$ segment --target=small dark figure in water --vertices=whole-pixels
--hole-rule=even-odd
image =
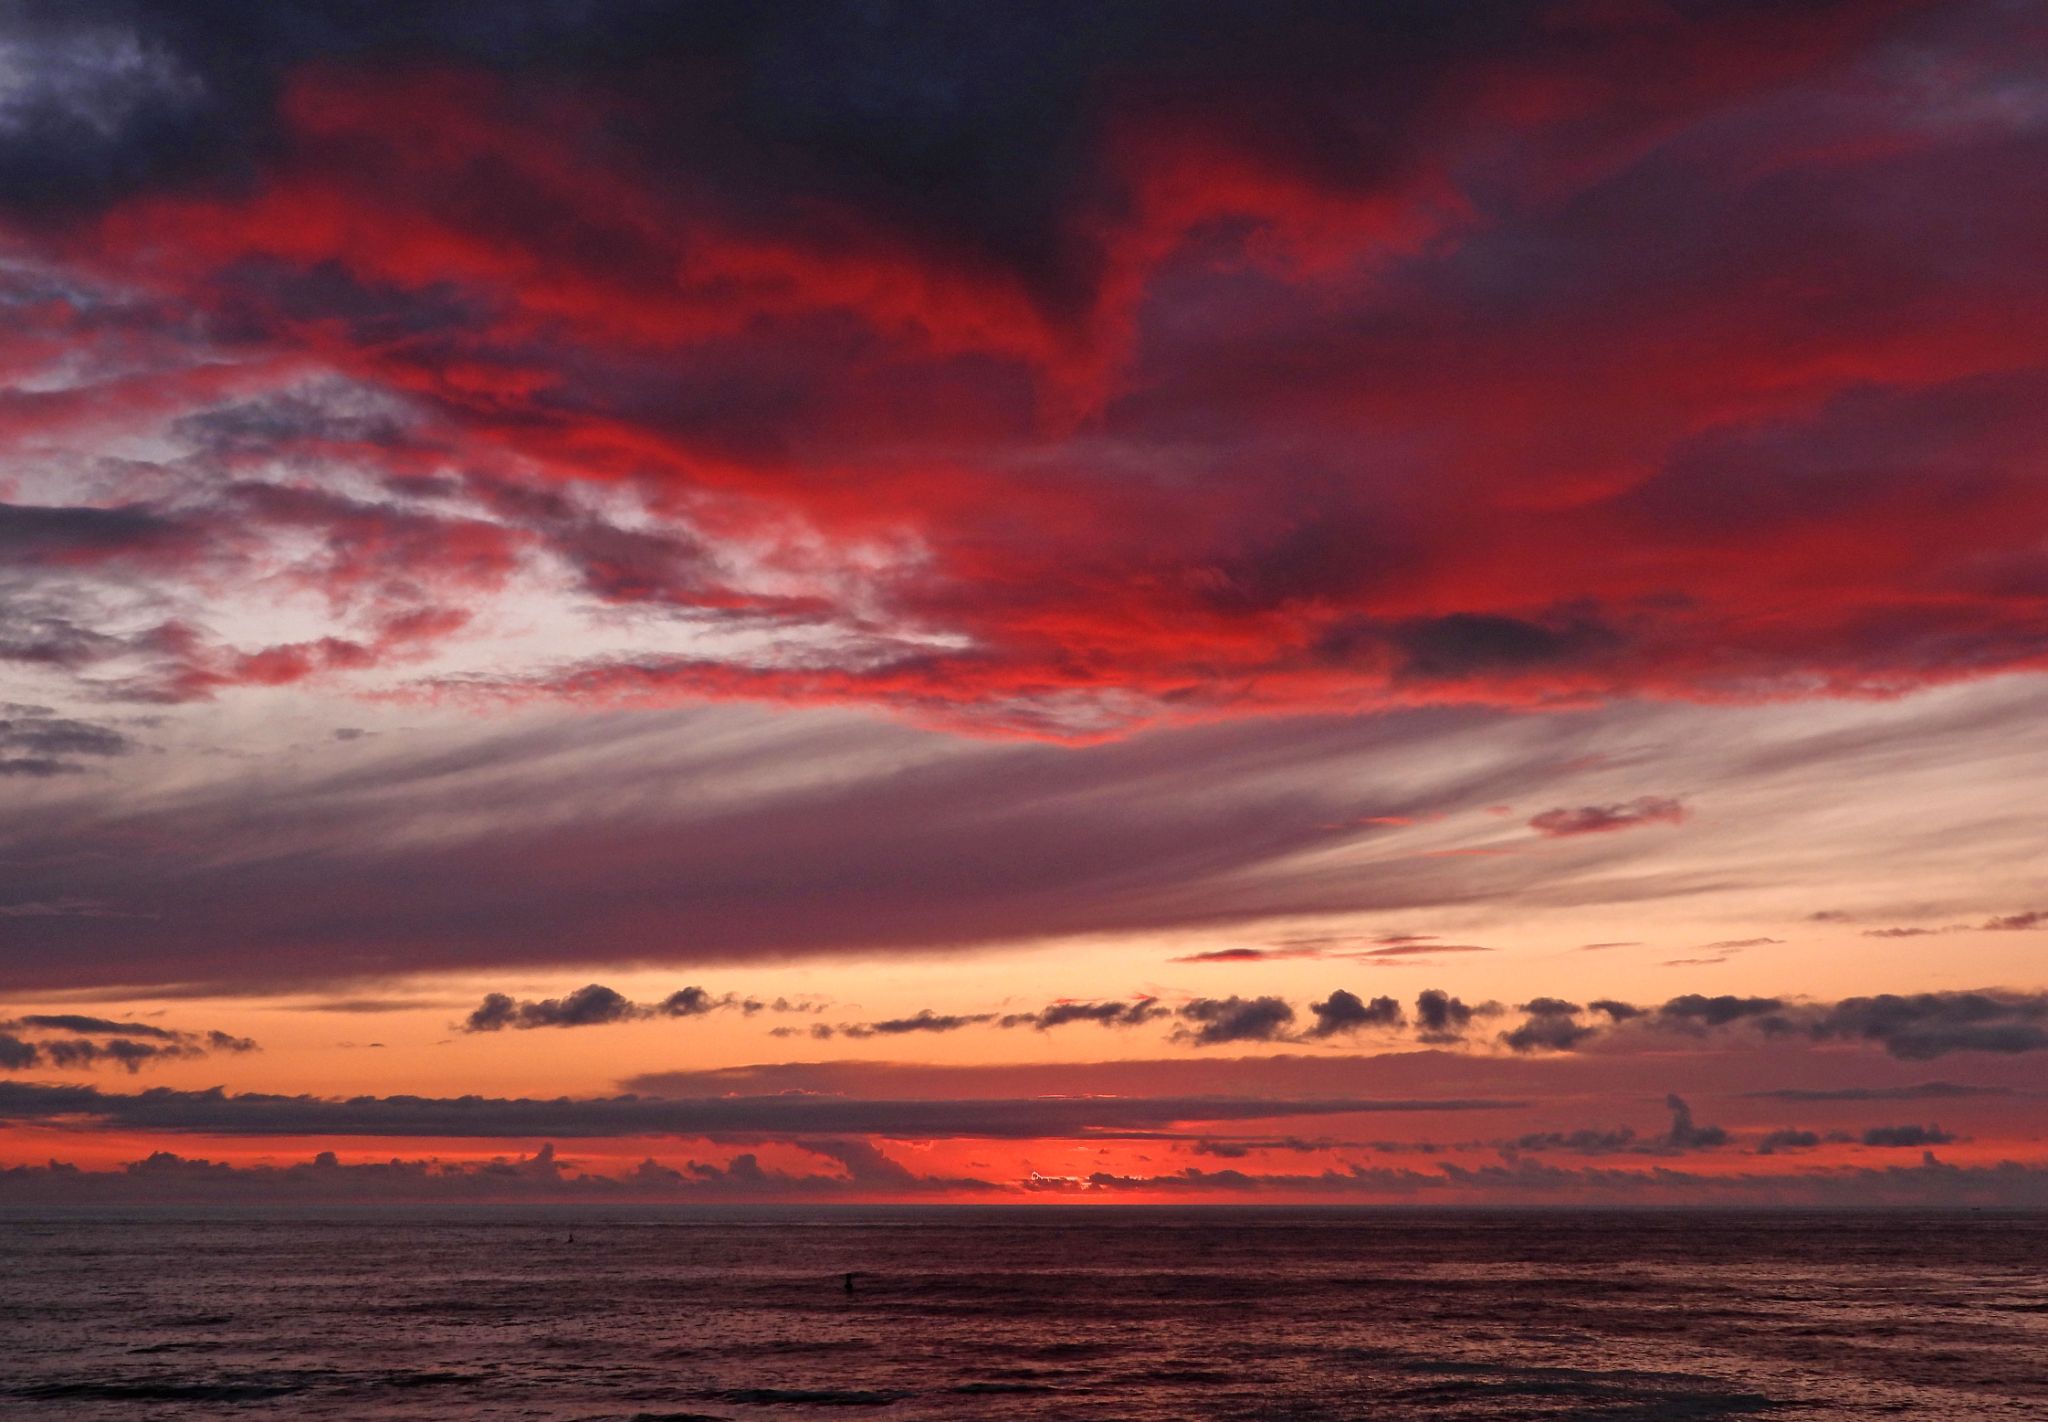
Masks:
[[[848,1296],[852,1296],[855,1292],[855,1273],[849,1272],[844,1275],[844,1288],[845,1292]]]

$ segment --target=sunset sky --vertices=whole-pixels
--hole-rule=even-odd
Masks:
[[[501,1199],[1623,1203],[2048,1202],[2048,15],[2026,0],[1470,3],[234,3],[0,0],[0,1202]]]

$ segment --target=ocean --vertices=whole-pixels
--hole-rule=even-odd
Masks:
[[[0,1215],[0,1415],[10,1419],[534,1419],[614,1422],[697,1419],[1522,1419],[2048,1419],[2048,1216],[1992,1213],[1466,1213],[1134,1208],[692,1209],[516,1208],[117,1212]]]

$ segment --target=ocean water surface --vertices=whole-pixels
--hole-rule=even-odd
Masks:
[[[2048,1216],[2020,1214],[1436,1213],[1126,1209],[708,1210],[528,1207],[0,1215],[0,1415],[7,1418],[661,1419],[1399,1419],[2048,1418]]]

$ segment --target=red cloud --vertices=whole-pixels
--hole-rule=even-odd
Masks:
[[[520,570],[542,570],[582,611],[627,608],[802,632],[739,653],[663,643],[565,665],[545,652],[452,683],[579,699],[872,702],[959,727],[1084,739],[1150,720],[1448,703],[1557,707],[1628,696],[1728,699],[1877,694],[2048,663],[2048,507],[2034,472],[2048,452],[2041,135],[1987,103],[2026,22],[1992,6],[1771,8],[1665,25],[1554,16],[1505,42],[1451,24],[1432,38],[1262,33],[1254,64],[1220,12],[1197,57],[1164,38],[1006,111],[928,151],[842,115],[828,144],[807,113],[756,112],[758,73],[687,47],[584,72],[422,50],[402,63],[283,59],[234,155],[57,221],[0,218],[15,243],[68,284],[62,297],[23,290],[0,371],[93,370],[0,404],[0,443],[83,450],[187,416],[218,421],[317,375],[375,394],[389,424],[249,423],[184,462],[191,544],[159,543],[149,575],[192,591],[240,541],[321,539],[289,576],[339,599],[329,635],[271,649],[213,649],[167,692],[350,670],[436,646]],[[1003,152],[1007,186],[943,153]],[[440,631],[388,637],[374,624],[399,615]],[[1898,46],[1929,56],[1907,81]]]
[[[1625,803],[1550,809],[1535,816],[1527,823],[1539,834],[1555,838],[1610,832],[1656,824],[1678,824],[1684,820],[1687,812],[1679,801],[1666,797],[1644,796]]]

